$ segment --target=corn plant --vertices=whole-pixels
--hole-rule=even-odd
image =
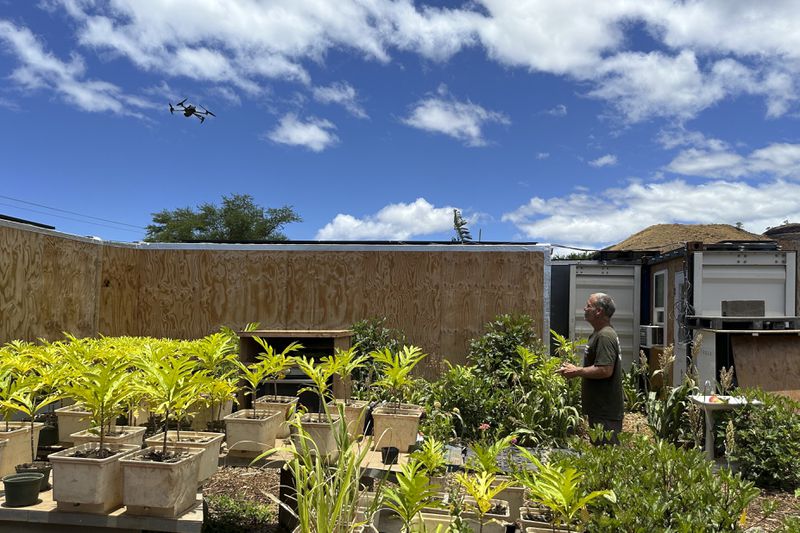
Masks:
[[[382,388],[388,393],[390,399],[395,401],[397,412],[404,398],[404,391],[412,382],[411,372],[418,363],[427,356],[420,348],[413,346],[405,346],[393,353],[388,347],[382,351],[375,351],[370,353],[371,358],[381,367],[382,378],[375,382],[375,386]]]

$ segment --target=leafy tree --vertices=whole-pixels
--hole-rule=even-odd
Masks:
[[[197,211],[188,207],[161,211],[153,214],[153,223],[146,227],[147,232],[145,240],[151,242],[173,242],[205,240],[226,241],[259,240],[286,240],[286,236],[280,231],[286,224],[303,220],[291,206],[265,209],[255,204],[252,196],[235,194],[231,196],[223,196],[221,207],[208,203],[201,204]]]
[[[454,230],[457,236],[452,239],[453,242],[467,243],[472,241],[472,237],[467,226],[466,220],[462,217],[461,212],[457,209],[453,209],[454,219]]]

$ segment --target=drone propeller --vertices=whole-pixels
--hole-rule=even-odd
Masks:
[[[176,106],[184,106],[184,104],[188,98],[189,97],[185,98],[180,102],[177,103]]]
[[[200,120],[201,124],[204,122],[205,118],[204,116],[198,115],[197,115]]]
[[[204,107],[202,105],[198,104],[198,107],[202,108],[205,113],[205,114],[210,115],[216,117],[216,115],[208,110]]]
[[[171,103],[169,103],[169,109],[171,114],[174,114],[174,111],[175,109]]]

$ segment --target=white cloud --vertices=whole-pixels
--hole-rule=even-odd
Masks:
[[[694,185],[681,180],[647,184],[633,183],[623,188],[612,188],[594,193],[580,192],[560,197],[544,198],[534,197],[526,204],[511,212],[504,214],[502,220],[513,223],[526,237],[539,241],[591,248],[599,248],[618,242],[648,226],[660,223],[730,223],[743,222],[746,230],[759,233],[783,220],[800,218],[800,184],[780,180],[756,185],[732,181],[717,181]]]
[[[557,116],[559,117],[567,115],[567,107],[563,104],[559,104],[552,108],[546,111],[546,114],[553,116]]]
[[[607,154],[589,162],[589,165],[598,168],[609,166],[613,166],[617,164],[617,159],[616,155],[611,154]]]
[[[359,218],[346,214],[339,214],[329,223],[317,232],[316,239],[323,240],[406,240],[435,233],[453,230],[453,207],[435,207],[423,198],[419,198],[411,203],[399,203],[387,205],[375,214]]]
[[[476,104],[437,97],[430,97],[415,103],[408,117],[402,120],[407,125],[427,131],[444,134],[462,141],[468,146],[483,146],[487,144],[483,137],[482,129],[485,124],[492,123],[509,124],[510,120],[502,113],[487,110]],[[440,95],[444,90],[440,88]]]
[[[732,151],[725,146],[706,148],[690,148],[682,151],[666,166],[666,170],[683,175],[717,178],[727,178],[750,177],[762,175],[800,179],[800,144],[776,143],[757,150],[743,156]]]
[[[29,90],[50,89],[58,94],[66,101],[85,111],[96,112],[110,112],[122,115],[143,117],[137,110],[156,108],[155,105],[137,96],[125,94],[118,86],[104,81],[84,79],[86,67],[81,56],[73,55],[69,62],[65,62],[46,51],[44,46],[29,29],[16,26],[8,21],[0,20],[0,40],[8,44],[9,50],[17,56],[20,64],[11,74],[10,78],[22,87]]]
[[[265,135],[266,138],[276,143],[294,146],[303,146],[315,152],[320,152],[337,143],[339,139],[332,131],[336,127],[328,121],[311,117],[304,121],[300,119],[293,113],[288,113],[282,117],[277,127]]]
[[[548,152],[538,152],[536,155],[536,159],[541,160],[547,159],[550,157],[550,153]]]
[[[315,87],[312,91],[314,98],[318,101],[324,103],[334,103],[342,106],[351,114],[359,118],[368,118],[368,115],[358,101],[356,90],[352,86],[345,82],[342,82],[323,87]]]

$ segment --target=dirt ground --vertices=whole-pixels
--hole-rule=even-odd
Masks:
[[[272,494],[277,498],[279,490],[279,470],[241,467],[221,467],[216,474],[204,484],[204,495],[215,495],[224,494],[234,498],[256,502],[269,506],[277,517],[277,503],[267,495]],[[746,517],[746,527],[760,527],[764,532],[776,531],[784,519],[789,516],[800,517],[800,499],[791,493],[763,490],[761,494],[749,507]],[[626,413],[624,428],[625,432],[650,433],[643,416]],[[776,510],[768,517],[764,518],[764,507],[771,505],[776,505]],[[277,531],[277,518],[275,523],[263,531]]]

